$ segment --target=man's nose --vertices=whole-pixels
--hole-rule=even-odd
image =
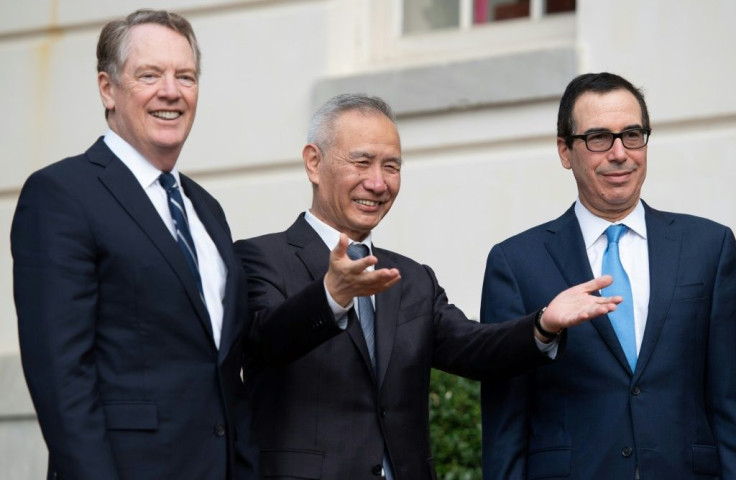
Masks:
[[[380,164],[374,164],[368,171],[364,180],[364,185],[366,189],[375,193],[383,193],[387,188],[387,186],[384,177],[384,173],[382,168]]]
[[[612,146],[608,152],[608,156],[609,160],[618,162],[625,161],[627,157],[627,152],[624,146],[621,138],[615,138]]]
[[[161,77],[159,85],[159,89],[158,93],[159,95],[168,99],[175,99],[179,98],[181,94],[180,87],[177,80],[175,76],[171,75],[165,75]]]

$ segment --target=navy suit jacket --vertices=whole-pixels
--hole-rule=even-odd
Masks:
[[[569,330],[567,355],[558,362],[507,383],[482,384],[484,479],[633,479],[637,465],[641,479],[736,478],[736,253],[732,230],[703,218],[657,211],[645,205],[649,257],[650,297],[646,326],[635,372],[631,371],[607,315]],[[483,323],[502,322],[546,305],[560,290],[593,278],[578,220],[572,208],[559,218],[495,245],[489,254],[484,284],[481,315]]]
[[[516,374],[550,361],[537,349],[533,334],[533,314],[503,325],[487,326],[468,320],[461,311],[449,303],[430,268],[396,253],[377,248],[372,249],[378,260],[377,268],[398,268],[401,273],[400,283],[375,296],[377,369],[372,367],[361,327],[352,314],[346,331],[339,330],[327,301],[322,280],[329,266],[329,249],[302,216],[285,232],[236,242],[236,252],[242,259],[248,277],[249,309],[255,331],[278,330],[285,339],[298,340],[304,347],[284,350],[262,342],[258,357],[251,357],[245,371],[246,392],[253,405],[255,434],[261,453],[261,464],[265,477],[283,479],[362,480],[376,479],[385,450],[391,460],[395,480],[415,480],[436,478],[429,442],[428,407],[430,368],[437,368],[476,379],[501,377]]]
[[[152,479],[254,479],[255,458],[248,437],[249,418],[240,377],[243,333],[245,329],[244,278],[234,255],[226,217],[216,200],[184,174],[180,182],[228,268],[220,349],[214,344],[210,319],[181,250],[131,171],[99,139],[87,152],[49,166],[31,175],[22,190],[10,233],[14,265],[14,287],[23,368],[49,452],[49,478],[81,480]]]

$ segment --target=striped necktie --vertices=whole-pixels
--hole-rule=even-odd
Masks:
[[[200,273],[198,267],[198,259],[193,239],[191,235],[184,203],[175,178],[170,172],[164,172],[159,177],[159,182],[166,192],[170,212],[174,224],[177,242],[195,279],[201,297],[204,303],[204,298]]]

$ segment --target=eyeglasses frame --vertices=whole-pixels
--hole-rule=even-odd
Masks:
[[[596,131],[585,134],[568,136],[567,139],[579,139],[583,140],[587,149],[592,152],[597,153],[606,152],[612,148],[616,139],[621,139],[622,144],[626,149],[633,150],[644,148],[648,143],[649,138],[651,134],[651,128],[636,127],[625,129],[617,133],[606,131]],[[604,150],[592,150],[588,145],[587,137],[591,135],[601,134],[603,133],[612,135],[611,145]],[[642,131],[646,137],[643,145],[639,147],[627,147],[624,143],[623,135],[628,132],[633,130]]]

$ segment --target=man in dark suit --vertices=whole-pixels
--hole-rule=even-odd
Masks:
[[[543,312],[532,312],[515,322],[499,326],[484,326],[469,320],[447,300],[431,269],[399,254],[373,246],[371,231],[389,210],[398,193],[402,163],[399,137],[389,106],[377,98],[349,94],[335,97],[317,111],[310,126],[309,142],[303,149],[304,165],[313,188],[312,206],[286,231],[236,243],[236,253],[241,256],[248,277],[250,313],[254,331],[273,337],[280,333],[284,344],[305,343],[308,347],[287,349],[275,342],[260,342],[261,348],[253,348],[244,372],[247,394],[253,405],[255,437],[261,452],[261,467],[266,478],[335,480],[381,478],[413,480],[435,478],[428,436],[428,392],[431,367],[477,379],[513,375],[551,360],[542,351],[557,349],[557,341],[541,342],[543,330],[554,332],[615,308],[615,300],[587,294],[610,283],[610,277],[595,280],[560,293]],[[332,337],[314,349],[314,338]]]
[[[533,311],[546,304],[561,289],[619,268],[612,286],[625,298],[617,310],[568,332],[568,354],[560,361],[505,383],[486,383],[482,386],[484,479],[643,479],[736,478],[736,255],[732,230],[703,218],[657,211],[639,199],[646,172],[650,122],[642,92],[620,76],[604,73],[580,75],[568,85],[559,107],[557,148],[563,167],[571,169],[578,187],[578,201],[561,217],[513,237],[493,247],[489,255],[484,283],[481,316],[483,323],[502,322]]]
[[[110,22],[102,30],[98,45],[98,82],[109,130],[82,155],[62,160],[31,175],[21,193],[11,232],[15,294],[23,368],[49,452],[49,478],[81,480],[256,479],[254,457],[249,446],[249,419],[240,378],[245,311],[236,301],[245,297],[245,281],[233,252],[229,228],[219,203],[201,187],[178,171],[175,164],[194,120],[198,97],[199,49],[189,21],[166,11],[138,10],[123,20]]]

